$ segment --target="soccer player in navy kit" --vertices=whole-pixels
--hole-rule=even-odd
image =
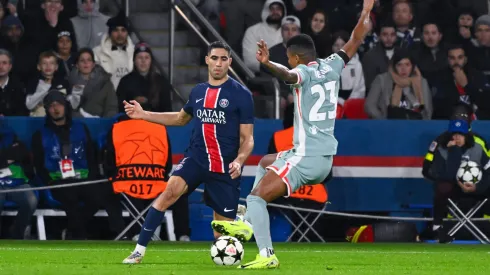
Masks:
[[[174,126],[187,125],[194,117],[194,127],[189,146],[182,161],[178,164],[169,180],[166,190],[158,197],[149,210],[139,236],[138,243],[134,251],[122,262],[128,264],[140,263],[145,253],[148,244],[155,230],[162,222],[165,210],[177,201],[179,197],[185,193],[194,191],[201,183],[205,183],[205,190],[204,197],[207,205],[214,209],[214,220],[234,220],[237,214],[239,195],[239,188],[242,166],[254,147],[253,131],[254,115],[254,106],[251,92],[245,87],[228,76],[228,70],[232,60],[229,46],[219,41],[210,44],[206,58],[209,75],[208,82],[196,85],[192,91],[187,102],[180,112],[172,112],[160,113],[144,111],[137,101],[124,102],[126,114],[133,119],[142,119],[155,123]],[[247,234],[249,239],[254,233],[250,230]],[[215,232],[215,237],[219,237],[219,233]]]

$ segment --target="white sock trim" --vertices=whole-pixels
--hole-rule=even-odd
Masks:
[[[137,243],[135,250],[135,251],[139,252],[143,257],[146,251],[146,247],[142,246],[138,244]]]
[[[266,247],[268,248],[264,248],[260,250],[259,254],[263,257],[267,257],[267,258],[273,255],[274,253],[274,249],[272,248]]]

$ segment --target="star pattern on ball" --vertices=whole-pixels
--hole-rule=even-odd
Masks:
[[[236,254],[231,257],[235,259],[234,262],[235,263],[241,261],[242,257],[243,251],[239,251],[237,248]]]
[[[222,261],[224,266],[224,258],[228,256],[226,252],[226,246],[225,249],[217,249],[218,254],[214,257],[217,257],[221,259],[221,263]]]

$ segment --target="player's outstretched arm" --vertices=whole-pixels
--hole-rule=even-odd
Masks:
[[[358,49],[363,42],[365,37],[369,31],[369,19],[370,13],[373,7],[375,0],[364,0],[363,9],[360,16],[359,20],[351,35],[351,37],[347,43],[346,43],[342,49],[347,55],[351,59],[356,53]]]
[[[296,72],[290,70],[286,67],[280,64],[273,62],[269,61],[269,51],[266,43],[262,40],[257,43],[258,49],[256,55],[257,60],[262,64],[275,76],[285,82],[290,83],[298,83],[298,76]]]
[[[135,119],[140,119],[155,123],[161,124],[169,126],[179,126],[186,125],[193,117],[182,109],[180,112],[166,112],[162,113],[158,112],[153,112],[145,111],[137,101],[131,100],[128,104],[127,100],[123,102],[126,113],[130,118]]]

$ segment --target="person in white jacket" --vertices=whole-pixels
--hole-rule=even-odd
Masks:
[[[365,98],[366,89],[362,65],[357,52],[346,65],[341,74],[341,80],[339,92],[338,103],[343,107],[345,100],[352,98]],[[333,39],[332,52],[338,52],[345,44],[349,39],[349,34],[344,31],[339,31],[333,35]]]
[[[243,53],[243,59],[248,68],[255,73],[260,72],[260,65],[256,58],[257,41],[264,40],[267,44],[269,48],[282,42],[281,28],[281,20],[286,14],[286,7],[282,0],[267,0],[264,4],[261,16],[262,22],[256,24],[248,28],[246,31],[242,41]]]
[[[107,73],[111,74],[111,80],[115,88],[117,88],[121,79],[126,75],[133,70],[133,58],[135,47],[129,35],[129,23],[123,12],[108,20],[107,23],[109,35],[107,33],[102,37],[101,44],[93,49],[96,63],[100,65]]]

